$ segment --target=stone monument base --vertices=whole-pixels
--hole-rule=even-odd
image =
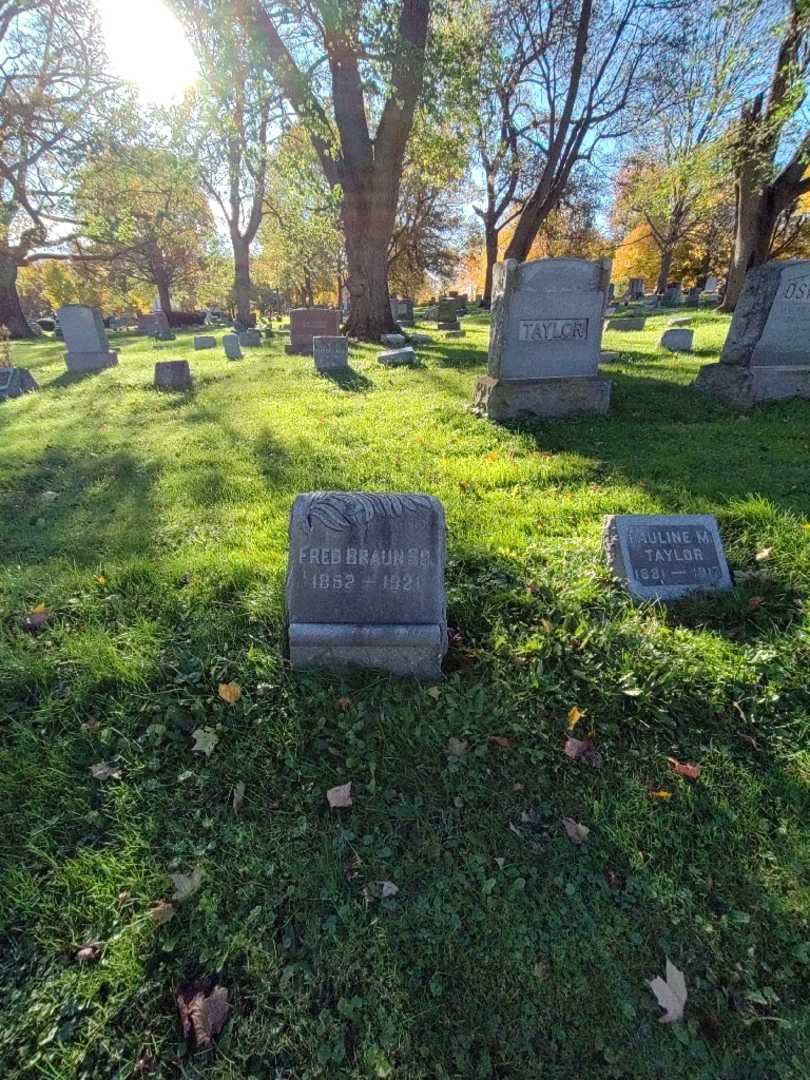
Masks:
[[[476,411],[496,421],[513,420],[525,414],[551,418],[564,417],[584,413],[606,413],[609,408],[612,384],[607,378],[597,376],[563,377],[529,380],[503,380],[490,376],[482,376],[477,379],[473,406]]]
[[[695,388],[733,406],[748,407],[761,403],[794,398],[810,399],[810,365],[804,367],[792,366],[754,366],[718,363],[701,367],[694,384]]]
[[[101,370],[118,365],[118,352],[110,349],[105,351],[79,352],[68,352],[64,354],[67,367],[69,372],[87,372]]]
[[[409,675],[427,679],[437,679],[441,677],[442,660],[447,648],[446,634],[438,624],[412,625],[304,624],[291,622],[289,629],[289,649],[292,668],[325,667],[330,668],[356,666],[383,670],[395,675]]]

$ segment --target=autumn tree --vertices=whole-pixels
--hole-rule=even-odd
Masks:
[[[810,4],[805,0],[790,0],[769,87],[760,92],[744,105],[731,141],[731,154],[734,168],[736,209],[733,252],[722,310],[734,311],[748,271],[772,257],[774,240],[782,224],[789,220],[799,199],[810,190],[810,177],[807,172],[810,161],[810,135],[805,128],[793,141],[793,150],[783,154],[784,144],[791,141],[791,123],[797,116],[805,98],[805,80],[810,60],[808,33],[810,26]]]
[[[22,311],[16,286],[18,268],[45,259],[66,258],[71,239],[81,233],[81,223],[74,217],[71,201],[75,177],[86,156],[99,145],[103,119],[109,131],[119,99],[119,84],[106,73],[101,33],[94,7],[80,0],[0,0],[0,321],[16,339],[33,336]]]

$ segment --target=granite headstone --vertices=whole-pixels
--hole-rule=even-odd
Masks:
[[[97,309],[83,305],[66,305],[59,309],[58,314],[59,323],[67,348],[65,358],[69,372],[85,372],[96,371],[118,365],[118,352],[109,349],[108,342],[101,315]]]
[[[681,327],[670,327],[664,331],[659,341],[659,347],[663,348],[671,352],[683,352],[687,353],[692,351],[693,338],[694,332],[691,328]]]
[[[460,326],[458,319],[458,315],[456,302],[454,298],[444,298],[439,301],[437,309],[437,317],[438,329],[443,330],[458,330]]]
[[[230,360],[238,360],[243,358],[243,354],[240,346],[239,337],[236,333],[223,335],[222,342],[226,356]]]
[[[40,388],[28,369],[13,367],[0,367],[0,401],[18,397],[24,394],[36,391]]]
[[[193,340],[195,350],[203,350],[217,347],[216,346],[216,338],[212,336],[203,335],[199,336],[195,336]]]
[[[316,370],[321,372],[336,371],[348,371],[349,340],[344,336],[314,335],[313,340],[313,356]]]
[[[154,387],[159,390],[178,391],[186,391],[192,388],[193,382],[188,361],[184,360],[175,360],[171,361],[160,361],[155,363],[154,374]]]
[[[285,347],[286,353],[306,355],[312,355],[312,340],[314,336],[338,336],[340,313],[336,310],[325,308],[295,308],[290,311],[290,343]]]

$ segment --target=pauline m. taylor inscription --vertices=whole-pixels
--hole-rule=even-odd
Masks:
[[[606,554],[616,576],[623,581],[632,594],[645,599],[675,599],[691,592],[731,587],[731,580],[716,520],[708,515],[643,516],[625,515],[606,519],[604,539]]]
[[[290,530],[290,555],[287,586],[291,662],[294,667],[359,665],[434,678],[439,675],[447,641],[444,582],[445,528],[442,505],[432,497],[420,494],[354,493],[325,492],[300,495],[293,508]]]

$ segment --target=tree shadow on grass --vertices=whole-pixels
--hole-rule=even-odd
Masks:
[[[320,371],[316,374],[331,382],[342,391],[350,393],[367,393],[375,387],[374,382],[361,372],[354,368],[350,367],[342,370]]]
[[[113,369],[106,367],[101,369],[79,372],[65,371],[61,375],[47,383],[47,388],[57,388],[68,387],[80,383]]]

